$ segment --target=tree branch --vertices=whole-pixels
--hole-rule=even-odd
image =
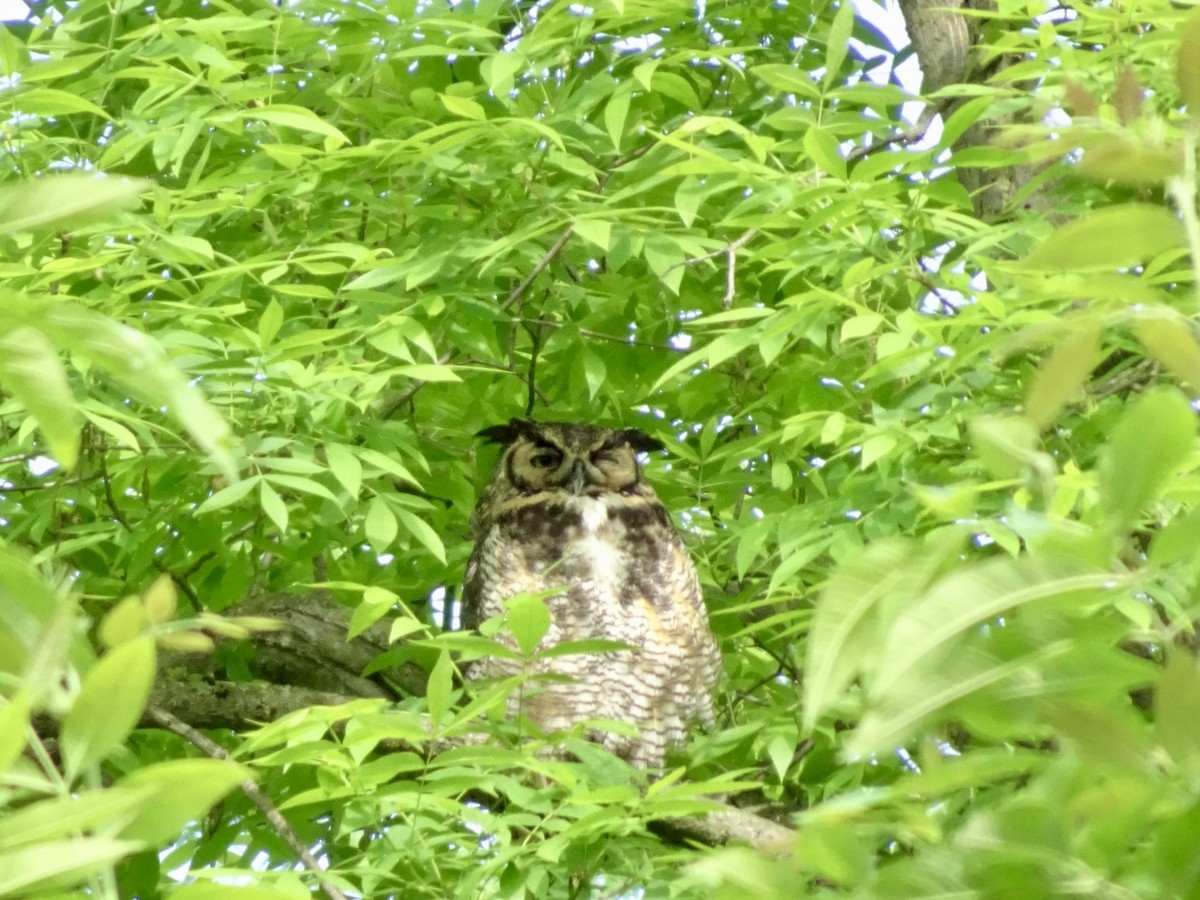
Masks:
[[[721,809],[701,815],[656,820],[649,825],[651,831],[670,843],[696,842],[709,846],[718,846],[732,842],[743,842],[761,851],[783,855],[794,851],[797,833],[792,829],[751,812],[723,804]]]
[[[509,294],[507,298],[501,305],[501,310],[507,310],[517,304],[524,296],[538,275],[556,258],[573,234],[573,226],[568,225],[533,268]]]
[[[318,862],[274,804],[257,786],[252,780],[246,779],[238,785],[307,869],[317,874],[320,887],[331,900],[348,900],[345,894],[321,876],[322,870]],[[179,735],[214,759],[229,760],[229,752],[169,712],[151,707],[147,714],[160,725]]]
[[[277,595],[241,604],[230,612],[275,617],[286,625],[282,630],[255,633],[254,675],[266,681],[238,682],[215,680],[208,670],[208,654],[164,654],[164,663],[142,723],[146,728],[163,726],[193,740],[171,722],[193,730],[223,728],[242,730],[311,706],[338,706],[366,698],[391,699],[392,693],[360,672],[388,646],[389,625],[380,622],[349,642],[344,639],[351,612],[324,592],[305,596]],[[795,844],[793,830],[752,812],[723,804],[711,813],[655,821],[650,828],[664,840],[718,845],[737,840],[768,851],[784,850]],[[407,694],[424,694],[427,674],[412,663],[386,670],[387,678]],[[390,741],[379,744],[380,751],[442,752],[459,744],[439,740],[425,746]]]

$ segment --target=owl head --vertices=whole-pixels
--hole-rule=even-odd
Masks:
[[[636,428],[617,429],[581,423],[542,422],[513,418],[509,423],[483,429],[477,434],[489,442],[504,445],[505,449],[496,477],[503,478],[520,494],[534,494],[550,491],[595,495],[606,492],[630,492],[642,484],[637,454],[665,449],[663,443]]]

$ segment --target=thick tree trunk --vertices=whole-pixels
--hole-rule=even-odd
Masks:
[[[1004,58],[990,60],[985,68],[976,46],[982,31],[974,25],[978,21],[961,13],[963,9],[995,10],[995,3],[986,0],[900,0],[900,8],[923,75],[922,92],[927,96],[956,83],[982,82],[993,76],[1012,61]],[[985,167],[964,165],[957,167],[958,178],[971,195],[976,215],[985,222],[1004,217],[1021,191],[1037,173],[1033,166]],[[1001,128],[1013,121],[1011,116],[990,115],[966,130],[953,145],[955,153],[989,144]],[[1026,204],[1041,204],[1040,195],[1034,195]]]

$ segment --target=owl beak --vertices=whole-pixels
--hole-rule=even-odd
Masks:
[[[583,490],[587,483],[587,477],[583,461],[578,459],[573,465],[570,471],[568,479],[568,483],[573,493],[577,495],[582,494]]]

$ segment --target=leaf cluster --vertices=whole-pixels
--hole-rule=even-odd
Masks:
[[[0,896],[55,896],[82,883],[97,896],[256,895],[618,897],[856,895],[1195,896],[1200,876],[1190,862],[1198,806],[1193,624],[1199,575],[1196,434],[1200,18],[1156,1],[1130,9],[1078,3],[1046,16],[1006,1],[975,23],[986,78],[941,89],[939,126],[914,138],[902,50],[851,4],[728,2],[367,4],[167,1],[154,6],[82,0],[53,5],[0,33],[5,174],[0,189],[0,660],[0,874]],[[717,731],[697,737],[656,781],[573,735],[549,736],[503,714],[513,682],[466,692],[454,660],[489,651],[534,658],[547,623],[539,597],[516,597],[505,621],[512,643],[454,633],[457,588],[470,546],[469,515],[493,460],[471,435],[516,414],[638,425],[670,446],[646,468],[696,556],[726,667]],[[376,671],[407,663],[428,673],[425,693],[315,707],[218,735],[238,764],[198,759],[172,734],[138,729],[162,650],[208,650],[214,636],[241,641],[264,623],[217,616],[249,597],[325,585],[348,607],[351,639],[384,621],[393,644]],[[800,827],[781,853],[669,846],[648,823],[705,813],[722,793]],[[980,217],[960,175],[979,169],[1000,183],[1021,165],[1037,172],[997,219]],[[215,804],[251,771],[280,808],[285,829],[239,793]],[[250,678],[255,647],[223,644],[218,684]],[[964,150],[961,137],[999,121],[1021,123]],[[328,869],[296,873],[292,835]]]

